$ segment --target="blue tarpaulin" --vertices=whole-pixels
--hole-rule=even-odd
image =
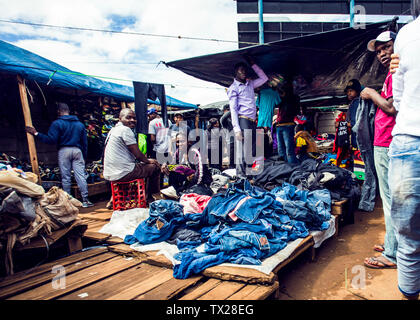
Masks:
[[[0,72],[21,75],[24,79],[36,81],[40,85],[46,85],[53,87],[68,89],[73,89],[90,92],[98,95],[112,97],[117,100],[128,102],[134,102],[134,92],[133,87],[118,84],[105,81],[70,70],[52,61],[26,50],[0,40]],[[181,108],[196,109],[197,105],[183,102],[172,97],[166,96],[166,102],[168,106]],[[156,101],[148,100],[148,103],[160,104],[158,100]]]

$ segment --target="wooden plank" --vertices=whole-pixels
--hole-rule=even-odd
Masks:
[[[223,281],[223,282],[213,289],[209,291],[197,299],[198,300],[224,300],[226,299],[247,285],[245,283],[230,281]]]
[[[159,286],[140,296],[135,299],[137,300],[168,300],[176,296],[181,292],[190,287],[195,285],[203,276],[194,276],[187,279],[177,279],[173,278],[165,282]]]
[[[104,247],[102,248],[97,248],[85,251],[59,259],[55,261],[47,263],[32,269],[22,271],[13,275],[0,279],[0,288],[34,277],[40,274],[47,272],[51,272],[52,266],[59,265],[66,266],[100,254],[102,254],[108,250]]]
[[[333,202],[331,206],[331,214],[338,216],[342,214],[343,214],[344,210],[343,209],[344,205],[348,202],[348,199],[344,199],[344,200]]]
[[[24,118],[25,126],[33,127],[30,109],[27,96],[26,90],[26,86],[23,79],[18,75],[17,77],[20,97],[21,101]],[[38,183],[41,183],[41,179],[40,177],[38,161],[37,152],[35,144],[35,140],[33,135],[29,133],[26,133],[31,164],[33,173],[38,176]]]
[[[83,218],[83,220],[87,225],[89,230],[91,230],[98,227],[101,228],[102,228],[103,225],[107,224],[107,221],[94,220],[88,219]]]
[[[98,224],[94,226],[89,227],[88,231],[91,232],[96,232],[101,233],[99,232],[107,222],[106,222],[103,221]]]
[[[229,297],[227,300],[247,300],[247,297],[251,295],[259,286],[265,286],[263,285],[254,285],[248,284],[240,290]]]
[[[111,296],[106,298],[106,300],[131,300],[159,286],[165,282],[173,278],[173,271],[169,269],[159,268],[154,274],[147,278],[139,280],[127,289],[117,293]]]
[[[280,263],[273,271],[276,274],[284,267],[302,253],[306,251],[308,249],[314,246],[314,241],[312,236],[311,235],[307,237],[302,241],[302,242],[289,257]]]
[[[208,292],[212,290],[222,283],[222,280],[216,279],[210,279],[196,287],[191,291],[179,299],[180,300],[196,300]]]
[[[147,253],[146,251],[147,257],[145,261],[145,262],[149,264],[166,268],[173,268],[173,264],[172,263],[165,255],[161,254],[158,255],[157,252],[159,251],[148,251]]]
[[[270,274],[266,274],[257,270],[248,268],[237,267],[223,266],[216,266],[205,269],[202,274],[208,277],[231,281],[239,281],[248,283],[271,284],[276,280],[276,276],[272,271]]]
[[[158,268],[142,263],[142,264],[115,274],[101,281],[75,291],[60,298],[62,300],[104,300],[114,295],[130,288],[133,284],[138,282],[139,280],[148,278],[160,270]]]
[[[48,273],[44,273],[39,275],[14,284],[3,288],[0,293],[0,299],[3,299],[20,294],[23,292],[31,292],[30,290],[34,288],[35,291],[39,289],[36,287],[43,286],[48,287],[50,290],[55,291],[52,287],[52,279],[56,277],[58,273],[52,273],[52,268]],[[68,275],[96,265],[115,257],[115,255],[111,253],[105,252],[105,253],[74,263],[70,265],[65,266],[63,270],[66,276],[66,283]]]
[[[79,214],[79,218],[80,217],[84,219],[87,219],[103,221],[108,221],[111,219],[113,212],[111,211],[107,211],[109,212],[99,212],[83,214]]]
[[[276,293],[279,287],[279,283],[276,281],[275,283],[269,286],[261,285],[248,285],[243,288],[229,297],[227,300],[263,300],[269,297],[271,294]]]
[[[115,253],[120,254],[130,254],[134,252],[135,250],[131,248],[130,249],[130,245],[123,243],[125,244],[119,244],[108,246],[108,250]],[[138,253],[142,253],[144,257],[148,256],[144,253],[140,252]]]
[[[106,278],[112,275],[137,265],[141,263],[141,261],[134,259],[128,260],[118,256],[116,256],[104,262],[82,270],[78,272],[67,275],[65,279],[66,281],[64,289],[53,289],[50,283],[45,284],[33,290],[14,296],[8,299],[15,300],[47,300],[54,299],[91,284]]]
[[[69,251],[71,253],[79,251],[83,249],[82,241],[80,236],[69,236],[67,240]]]
[[[83,238],[85,238],[96,241],[100,242],[104,242],[107,239],[113,236],[112,235],[87,230],[83,235]]]
[[[120,244],[124,244],[124,240],[116,236],[114,236],[106,240],[106,243],[111,245]]]

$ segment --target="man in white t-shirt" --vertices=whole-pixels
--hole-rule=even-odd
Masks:
[[[123,108],[119,116],[119,121],[116,125],[108,134],[104,154],[104,170],[103,175],[106,180],[114,182],[125,182],[141,178],[147,178],[146,187],[148,202],[154,201],[156,199],[160,198],[160,176],[161,168],[156,159],[149,159],[140,151],[133,131],[137,122],[135,112],[129,108]]]
[[[389,180],[391,199],[391,215],[398,242],[397,255],[398,287],[405,298],[412,300],[419,300],[420,288],[420,161],[420,68],[418,58],[420,54],[420,0],[412,0],[412,12],[415,20],[402,27],[396,39],[394,52],[399,55],[400,61],[399,67],[393,77],[393,85],[394,105],[398,113],[392,133],[393,138],[389,150],[390,163],[389,168]]]
[[[163,154],[169,152],[170,141],[170,137],[168,135],[169,129],[165,127],[162,119],[154,108],[148,109],[149,126],[148,131],[153,147],[153,151],[151,155],[154,158],[156,158],[158,153]],[[172,123],[168,119],[168,127],[170,127]]]

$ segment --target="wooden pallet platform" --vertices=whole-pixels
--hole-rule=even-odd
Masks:
[[[233,281],[227,281],[209,278],[202,275],[198,275],[185,279],[173,279],[173,270],[148,264],[141,259],[133,257],[128,257],[111,252],[104,248],[96,248],[68,256],[59,260],[44,264],[31,270],[21,272],[12,276],[0,279],[0,299],[15,300],[151,300],[192,300],[196,299],[215,300],[238,299],[261,300],[273,295],[277,295],[278,287],[278,282],[268,285],[256,285]],[[52,268],[60,266],[65,273],[65,277],[58,278],[57,273],[53,273]]]
[[[112,211],[105,209],[97,209],[92,212],[87,212],[82,215],[83,219],[88,225],[88,229],[83,237],[110,245],[108,249],[114,253],[137,257],[143,259],[148,264],[169,269],[173,267],[171,261],[162,255],[157,255],[157,251],[143,252],[139,252],[134,250],[124,243],[123,239],[106,234],[97,232],[108,222],[107,218],[112,216]],[[202,272],[202,275],[211,278],[228,281],[236,281],[251,284],[256,284],[265,285],[272,284],[276,282],[278,272],[288,264],[302,254],[310,250],[312,260],[315,259],[314,241],[312,236],[307,236],[289,257],[280,263],[270,274],[266,274],[257,270],[239,267],[221,266],[216,266],[208,268]],[[339,202],[333,202],[332,207],[332,214],[336,216],[336,231],[335,236],[338,236],[338,218],[343,212],[342,206],[348,201],[344,200]]]

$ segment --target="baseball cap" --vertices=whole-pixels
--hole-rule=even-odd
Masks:
[[[368,50],[372,52],[375,52],[375,48],[376,42],[380,42],[383,43],[387,42],[391,40],[395,40],[396,38],[396,33],[391,31],[385,31],[378,35],[376,39],[370,40],[367,46]]]
[[[154,113],[158,113],[157,112],[155,108],[150,108],[149,110],[148,108],[147,114],[149,115]]]
[[[359,94],[361,91],[361,86],[360,82],[356,79],[351,79],[347,84],[344,90],[344,93],[346,93],[348,89],[352,89],[358,92]]]

